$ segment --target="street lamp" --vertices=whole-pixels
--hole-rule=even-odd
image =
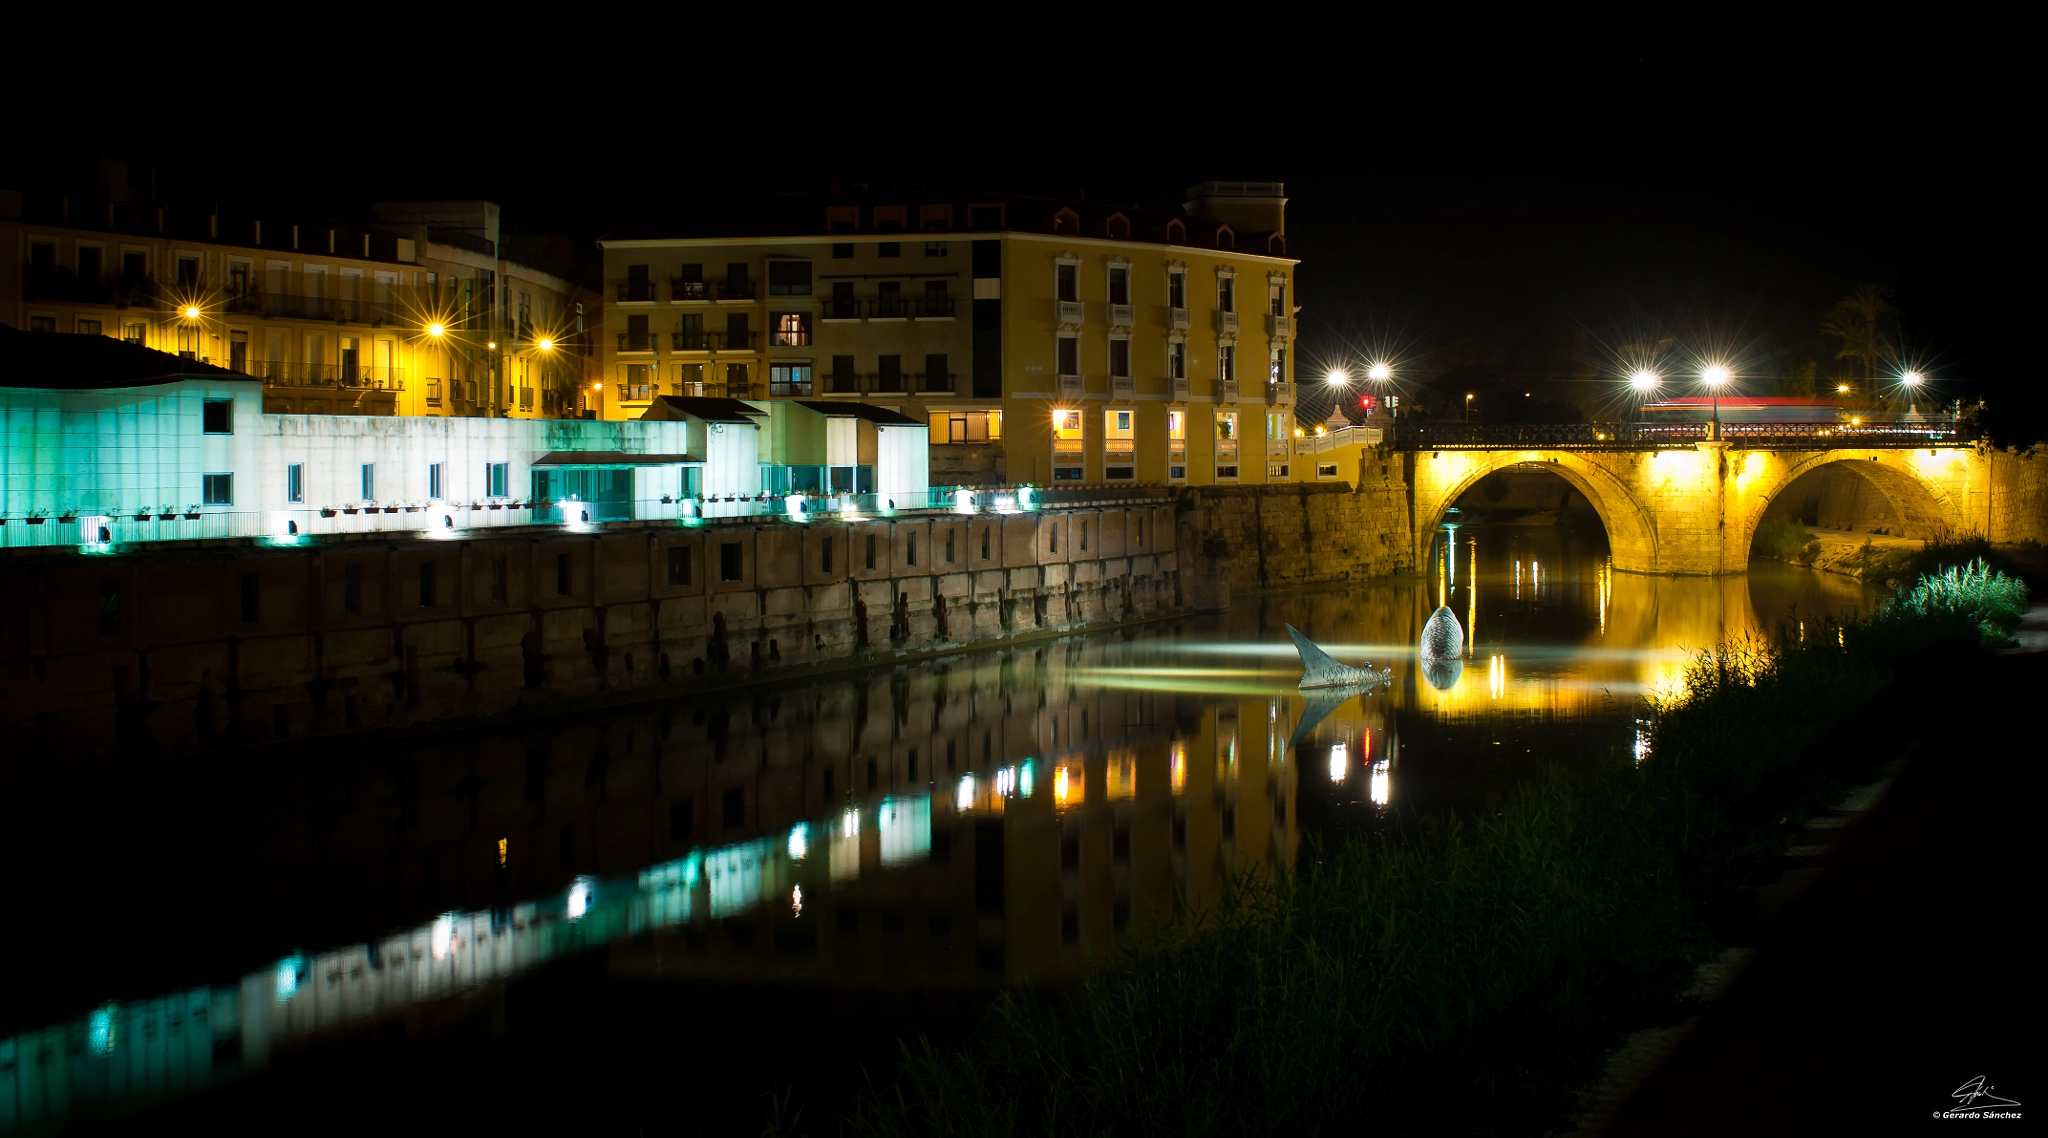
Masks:
[[[1473,393],[1467,393],[1464,398],[1464,414],[1465,422],[1469,424],[1469,418],[1471,403],[1475,396]]]
[[[542,351],[550,351],[554,348],[554,343],[552,339],[544,338],[537,342],[538,349]]]
[[[443,336],[446,330],[444,324],[437,322],[429,324],[426,329],[427,333],[432,337],[439,338]]]
[[[1347,373],[1341,368],[1334,368],[1327,374],[1326,381],[1330,386],[1342,386],[1348,383],[1349,378]]]
[[[1629,383],[1632,389],[1638,393],[1646,396],[1657,388],[1661,381],[1661,377],[1655,372],[1646,368],[1635,371],[1629,378]]]
[[[1732,372],[1726,366],[1719,364],[1711,364],[1702,371],[1701,379],[1708,387],[1713,396],[1712,437],[1719,440],[1718,398],[1721,388],[1732,379]]]

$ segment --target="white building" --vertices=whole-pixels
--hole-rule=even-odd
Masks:
[[[0,543],[15,546],[406,530],[450,533],[482,526],[702,516],[702,501],[758,497],[771,464],[761,443],[771,410],[729,399],[664,398],[660,417],[633,421],[265,414],[260,380],[103,337],[17,332],[0,325]],[[924,425],[907,420],[873,432],[890,456],[873,467],[907,508],[924,505]]]

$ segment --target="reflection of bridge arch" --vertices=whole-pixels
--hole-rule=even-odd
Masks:
[[[1770,455],[1768,477],[1757,479],[1755,486],[1742,495],[1734,552],[1746,556],[1757,529],[1771,503],[1801,477],[1831,465],[1841,465],[1862,477],[1886,499],[1906,531],[1903,536],[1927,541],[1958,535],[1968,529],[1963,504],[1956,499],[1967,495],[1968,452],[1939,449],[1931,452],[1922,450],[1874,452],[1828,451]]]
[[[1414,511],[1413,563],[1419,566],[1426,560],[1435,533],[1453,502],[1487,476],[1512,468],[1547,472],[1558,476],[1588,500],[1603,525],[1616,568],[1637,572],[1659,572],[1658,535],[1655,519],[1625,481],[1596,461],[1602,456],[1569,452],[1467,451],[1434,454],[1418,465],[1418,480]],[[1430,476],[1422,476],[1425,465]]]

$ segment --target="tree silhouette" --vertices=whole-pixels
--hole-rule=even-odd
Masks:
[[[1877,285],[1861,284],[1840,301],[1821,323],[1821,334],[1841,340],[1841,347],[1834,358],[1861,361],[1866,382],[1873,379],[1880,361],[1896,355],[1896,347],[1886,333],[1884,325],[1894,310],[1886,293]]]

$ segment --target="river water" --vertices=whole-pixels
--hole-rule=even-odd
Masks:
[[[510,982],[571,967],[589,990],[695,993],[630,1044],[659,1067],[675,1019],[716,1018],[728,1035],[772,1047],[774,1016],[875,1015],[893,1030],[955,1014],[1001,983],[1060,981],[1184,906],[1213,900],[1229,873],[1293,863],[1306,835],[1476,804],[1548,761],[1581,762],[1635,751],[1646,698],[1672,691],[1690,654],[1725,638],[1858,610],[1871,598],[1855,581],[1760,563],[1745,577],[1667,580],[1611,572],[1600,537],[1557,527],[1469,526],[1441,542],[1425,579],[1239,600],[1229,613],[596,715],[424,736],[409,745],[274,753],[221,762],[50,772],[13,760],[4,772],[10,864],[36,873],[11,907],[0,1030],[0,1134],[133,1114],[224,1083],[260,1087],[279,1063],[308,1064],[343,1043],[375,1054],[399,1022],[413,1039],[492,1001]],[[1346,661],[1393,669],[1390,685],[1328,705],[1303,700],[1289,623]],[[1454,667],[1423,669],[1415,648],[1423,620],[1441,603],[1459,615],[1468,651]],[[571,1014],[520,1043],[542,1069],[590,1046]],[[689,1068],[744,1082],[712,1033],[694,1033]],[[489,1038],[520,1037],[499,1010]],[[769,1082],[729,1088],[752,1104]]]

